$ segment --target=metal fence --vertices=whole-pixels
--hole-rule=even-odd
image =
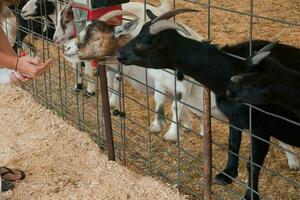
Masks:
[[[102,150],[107,150],[110,159],[115,159],[140,173],[156,177],[175,185],[191,199],[211,199],[241,199],[247,188],[247,172],[246,165],[250,150],[250,137],[251,129],[244,134],[239,157],[239,177],[232,177],[235,183],[225,186],[211,185],[211,172],[213,176],[222,171],[225,165],[227,153],[228,128],[238,128],[216,118],[211,119],[210,112],[210,94],[206,89],[204,101],[204,124],[205,134],[204,138],[199,136],[200,122],[199,117],[193,116],[193,129],[186,131],[182,124],[178,122],[178,113],[175,122],[169,115],[170,101],[175,101],[175,109],[180,102],[195,109],[195,105],[189,105],[185,102],[178,101],[176,97],[177,80],[174,72],[165,71],[174,74],[175,95],[166,94],[162,91],[157,91],[168,99],[166,105],[166,124],[158,134],[150,133],[149,128],[155,112],[153,97],[154,88],[149,87],[146,80],[146,92],[140,92],[130,85],[143,85],[122,66],[117,69],[111,69],[109,63],[102,62],[100,67],[94,69],[94,77],[89,77],[84,74],[84,67],[77,65],[76,69],[72,68],[68,62],[64,60],[61,49],[55,45],[44,35],[31,34],[29,39],[37,50],[36,55],[44,59],[53,58],[55,63],[48,73],[22,86],[31,93],[37,101],[64,119],[72,123],[81,130],[89,133]],[[300,28],[299,20],[300,4],[294,0],[290,8],[290,17],[273,15],[280,12],[288,2],[279,6],[273,1],[263,1],[257,2],[252,0],[234,1],[216,0],[196,1],[192,0],[182,1],[172,0],[173,7],[194,7],[200,10],[200,14],[183,17],[176,17],[179,21],[184,22],[213,41],[223,44],[237,42],[244,40],[250,40],[249,55],[252,51],[251,41],[255,38],[264,38],[270,40],[276,38],[295,46],[300,46],[300,39],[294,38],[293,32],[299,32]],[[283,149],[273,139],[269,153],[261,172],[259,188],[261,199],[300,199],[300,172],[289,170]],[[119,106],[110,111],[106,89],[106,73],[103,65],[107,66],[107,70],[119,75],[119,91],[109,88],[109,92],[119,96]],[[87,96],[83,91],[73,90],[73,86],[79,84],[79,77],[73,74],[82,75],[84,87],[88,82],[95,83],[95,96]],[[171,123],[177,123],[177,140],[173,142],[163,140],[163,135]],[[113,143],[109,142],[109,132],[111,126],[113,134]],[[254,106],[249,105],[251,109],[249,114],[251,120],[251,110],[255,109],[270,114]],[[273,38],[271,30],[281,32]],[[67,1],[60,1],[62,7],[68,3]],[[275,9],[269,16],[267,10]],[[141,75],[148,77],[148,71]],[[28,30],[20,28],[32,34],[32,30]],[[200,85],[192,80],[192,84]],[[299,153],[294,155],[300,159]],[[108,148],[107,144],[113,145]],[[296,11],[292,12],[294,6]],[[299,125],[297,122],[290,122]]]

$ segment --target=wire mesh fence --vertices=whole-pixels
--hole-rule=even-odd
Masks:
[[[43,76],[23,85],[24,89],[30,92],[38,102],[50,109],[59,116],[77,126],[80,130],[88,132],[102,150],[107,150],[107,145],[104,116],[108,108],[108,102],[103,101],[103,84],[100,77],[106,75],[105,71],[100,71],[105,64],[107,70],[108,88],[111,106],[111,115],[106,117],[111,118],[114,146],[114,154],[116,159],[139,173],[157,177],[176,186],[191,199],[203,199],[203,195],[212,185],[204,181],[204,174],[212,170],[213,176],[221,172],[226,164],[227,154],[239,159],[238,174],[225,174],[234,183],[227,185],[213,185],[211,189],[211,195],[213,199],[242,199],[247,188],[247,163],[249,154],[252,150],[250,135],[252,131],[252,112],[261,112],[274,117],[274,122],[281,120],[286,120],[295,126],[300,126],[298,122],[278,116],[251,105],[244,105],[249,107],[249,130],[244,130],[236,124],[230,124],[226,118],[215,113],[215,108],[207,104],[207,90],[206,101],[203,100],[203,86],[191,78],[186,78],[182,81],[178,81],[178,76],[175,71],[167,70],[148,70],[120,65],[112,58],[100,62],[99,66],[93,68],[92,75],[86,73],[87,65],[80,63],[74,64],[64,59],[63,52],[59,46],[54,44],[51,28],[57,27],[59,13],[72,2],[64,1],[51,1],[56,7],[54,14],[54,24],[48,22],[48,18],[33,18],[24,22],[19,22],[18,30],[28,33],[26,39],[31,45],[30,53],[43,59],[52,58],[56,61],[54,66]],[[279,40],[299,48],[300,38],[296,36],[300,29],[299,19],[300,5],[297,1],[290,2],[265,0],[258,2],[251,0],[236,1],[216,0],[196,1],[190,0],[184,1],[174,0],[170,3],[172,8],[178,8],[189,7],[199,9],[200,13],[176,17],[177,21],[184,23],[214,42],[223,45],[249,40],[249,52],[247,56],[252,54],[252,41],[256,39]],[[270,144],[270,150],[261,171],[259,193],[261,199],[300,199],[300,177],[299,172],[288,168],[288,164],[292,167],[297,168],[298,150],[283,144],[279,145],[274,139],[270,141],[261,139]],[[240,151],[230,151],[228,147],[229,129],[233,134],[240,135],[243,130],[247,133],[243,135]],[[206,114],[210,113],[211,107],[212,120],[210,125],[210,117],[204,120],[205,134],[210,128],[212,133],[212,141],[208,140],[204,143],[203,138],[199,133],[203,126],[200,121],[203,116],[203,105],[206,106]],[[206,155],[208,160],[212,157],[212,167],[204,170],[207,163],[203,160]],[[34,23],[42,23],[43,30],[39,32],[34,31]],[[202,150],[209,149],[208,144],[212,145],[212,155],[204,154]],[[16,17],[20,19],[21,7],[14,10]],[[48,7],[44,6],[43,1],[38,0],[41,9],[47,11]],[[85,89],[89,83],[95,86],[87,93]],[[171,77],[168,81],[159,82],[160,78]],[[149,1],[142,1],[147,9]],[[189,94],[182,94],[182,86]],[[184,100],[179,95],[186,95],[188,99]],[[289,164],[286,160],[285,151],[288,156]],[[286,10],[290,10],[289,14],[284,14]],[[252,169],[256,164],[251,162]],[[151,3],[159,4],[158,0]],[[177,112],[182,108],[181,113]]]

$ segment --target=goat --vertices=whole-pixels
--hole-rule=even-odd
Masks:
[[[65,7],[58,13],[56,30],[53,38],[54,42],[59,44],[63,44],[75,36],[75,29],[74,31],[75,24],[73,11],[71,4]],[[144,4],[137,2],[131,2],[122,4],[122,10],[123,10],[135,13],[142,18],[144,15],[143,11]],[[119,85],[120,75],[116,74],[111,70],[107,70],[108,82],[108,88],[114,88],[115,91],[119,91]],[[168,0],[161,0],[161,5],[158,7],[153,6],[155,5],[147,4],[147,7],[156,13],[160,13],[163,11],[169,10],[170,6]],[[138,81],[143,82],[146,80],[145,74],[145,70],[137,67],[133,67],[126,71],[132,75],[137,74],[143,74]],[[112,93],[110,95],[110,104],[113,109],[119,104],[119,98],[116,94]],[[132,85],[136,88],[146,91],[146,88],[141,86],[138,82],[133,80],[129,80]],[[148,81],[150,85],[154,85],[153,80],[148,76]],[[85,73],[89,72],[91,73],[87,75],[91,76],[92,71],[87,67]],[[74,66],[77,61],[69,57],[67,60],[72,60]],[[110,65],[111,68],[117,69],[119,65]],[[81,77],[78,82],[81,83],[82,79]],[[88,87],[89,89],[89,84]]]
[[[3,30],[7,37],[11,46],[12,46],[15,44],[16,40],[16,34],[17,30],[16,19],[15,15],[13,13],[8,7],[4,6],[3,8],[4,10],[2,11],[3,15],[2,19],[1,17],[1,23],[0,21]]]
[[[190,9],[180,9],[169,12],[157,17],[151,11],[147,11],[148,15],[152,20],[149,22],[145,23],[138,35],[121,48],[117,57],[120,62],[126,65],[136,64],[148,68],[163,69],[161,68],[178,69],[183,73],[193,78],[214,92],[216,96],[217,106],[226,117],[232,125],[241,129],[249,129],[249,107],[239,102],[228,99],[226,95],[226,91],[232,83],[229,79],[233,76],[245,72],[245,61],[229,55],[225,53],[214,45],[193,40],[180,35],[177,30],[189,35],[189,33],[184,27],[175,22],[168,20],[169,18],[181,13],[195,11]],[[300,131],[300,127],[277,118],[271,116],[252,108],[252,116],[251,120],[252,126],[251,144],[252,148],[252,159],[255,167],[249,161],[247,165],[248,171],[248,187],[244,199],[259,199],[258,184],[260,169],[262,165],[269,148],[269,142],[271,136],[294,146],[300,146],[300,134],[296,134]],[[238,175],[238,156],[241,140],[241,131],[230,126],[229,145],[229,156],[226,168],[214,178],[214,182],[224,185],[231,183],[233,178]],[[270,54],[287,66],[300,66],[298,59],[294,60],[289,59],[289,54],[298,54],[295,57],[299,58],[300,53],[299,49],[284,45],[279,43]],[[262,109],[270,112],[279,114],[290,119],[298,119],[296,115],[279,106],[266,104],[258,106]],[[248,49],[244,48],[245,44],[239,44],[228,48],[240,56],[248,53]],[[253,47],[256,51],[268,44],[268,42],[254,42]],[[273,65],[272,59],[266,58],[260,65]],[[263,139],[264,141],[259,140],[256,136]]]
[[[113,27],[101,21],[99,22],[95,22],[89,25],[79,36],[80,44],[79,53],[82,59],[99,59],[105,56],[111,55],[114,50],[107,51],[104,47],[103,43],[99,43],[99,41],[104,42],[100,39],[107,33],[113,33],[110,37],[105,38],[106,42],[114,45],[105,45],[108,46],[119,46],[116,44],[112,44],[119,41],[113,38],[118,38],[114,35]],[[169,92],[174,94],[174,79],[170,72],[162,71],[163,70],[148,69],[148,73],[155,81],[155,87],[156,91],[154,96],[156,104],[156,111],[157,113],[153,122],[151,123],[150,130],[154,132],[160,131],[163,120],[163,102],[165,97],[161,93]],[[192,79],[188,77],[184,77],[189,80],[179,81],[176,89],[183,103],[192,106],[188,107],[195,115],[201,116],[200,111],[203,105],[202,98],[203,100],[202,92],[203,88],[191,83]],[[192,126],[187,113],[182,107],[182,103],[178,103],[179,110],[178,117],[184,119],[184,128],[190,128]],[[287,153],[289,168],[294,169],[299,168],[299,162],[297,158],[294,154],[289,152],[290,148],[285,152]],[[177,140],[177,127],[176,123],[172,123],[172,124],[168,131],[165,135],[165,139],[170,140]],[[225,121],[227,120],[221,112],[217,109],[215,101],[214,95],[212,92],[212,112],[214,116]],[[118,30],[119,37],[123,31],[125,34],[129,32],[132,27],[130,26],[131,22],[126,25],[122,25],[114,28],[114,30]],[[144,75],[144,70],[142,74],[131,74],[129,70],[135,69],[135,66],[129,66],[124,69],[124,73],[132,77],[140,77]],[[67,44],[67,54],[76,54],[78,50],[75,42],[69,46]],[[174,102],[173,104],[173,115],[172,120],[176,122],[176,112]],[[97,43],[92,49],[90,45],[90,39],[93,43]],[[119,38],[120,42],[124,43],[123,38]],[[286,147],[286,145],[282,143],[279,145]],[[191,34],[196,37],[195,33]],[[182,112],[181,115],[180,117],[180,111]],[[104,26],[107,26],[105,30]],[[132,71],[139,72],[134,70]]]
[[[21,14],[23,18],[28,20],[31,19],[40,18],[43,16],[49,16],[49,17],[55,24],[57,23],[56,14],[56,13],[60,11],[61,5],[60,7],[61,2],[60,1],[56,1],[54,2],[50,0],[27,0],[27,1],[24,5],[21,10]]]
[[[119,33],[123,30],[124,32],[129,31],[123,28],[131,29],[130,25],[123,26],[123,25],[115,27],[113,32],[113,27],[108,23],[101,21],[97,21],[87,26],[85,30],[79,34],[79,39],[81,44],[79,46],[79,55],[81,59],[99,59],[105,56],[113,55],[124,42],[124,40],[128,40],[131,36],[126,35],[121,38]],[[174,91],[175,91],[173,79],[172,71],[157,70],[151,69],[147,72],[155,81],[155,92],[154,96],[156,104],[156,111],[157,113],[150,127],[151,132],[159,132],[164,121],[163,116],[164,107],[163,105],[165,97],[164,93],[169,93],[175,96]],[[184,103],[188,103],[200,101],[202,102],[202,93],[199,94],[193,85],[190,78],[186,78],[186,80],[178,81],[177,88],[177,93],[181,98]],[[184,119],[184,125],[187,129],[191,129],[192,124],[187,112],[183,108],[183,104],[179,102],[177,111],[180,118]],[[177,140],[177,124],[173,122],[168,131],[165,135],[165,139],[170,140]],[[75,43],[72,45],[67,45],[66,50],[67,48],[66,54],[72,55],[76,54],[77,50]],[[131,66],[126,68],[125,69],[125,75],[132,71],[136,66]],[[175,100],[173,104],[173,115],[172,120],[176,122]],[[143,77],[145,70],[139,70],[140,72],[138,76],[131,76],[136,78]],[[193,38],[202,39],[204,38],[193,32]],[[194,106],[201,109],[196,103]],[[146,80],[141,80],[145,85]],[[182,111],[183,118],[180,116]],[[118,40],[120,44],[117,44]],[[136,69],[142,69],[141,67]],[[137,70],[133,70],[133,71],[137,72]],[[151,84],[150,87],[154,87]],[[199,111],[197,114],[200,115]]]
[[[259,65],[263,60],[270,52],[268,52],[260,57],[260,61],[256,59],[261,53],[249,59],[249,68],[246,73],[236,75],[230,78],[235,84],[230,87],[227,92],[227,97],[234,99],[254,105],[273,104],[283,107],[292,112],[294,112],[300,119],[300,91],[299,87],[300,79],[300,72],[294,69],[289,68],[285,66],[278,61],[274,59],[273,61],[274,65],[271,66],[267,65]]]
[[[49,16],[50,19],[55,22],[56,28],[54,32],[51,36],[55,43],[58,43],[55,38],[58,31],[57,27],[60,27],[61,24],[60,21],[62,14],[71,14],[72,19],[74,22],[74,17],[73,12],[71,6],[62,7],[59,1],[55,2],[48,0],[29,0],[24,6],[22,10],[21,14],[24,19],[36,19],[34,20],[42,19]],[[72,64],[72,67],[76,73],[76,77],[78,77],[77,82],[74,87],[74,91],[81,91],[83,88],[83,78],[81,74],[81,68],[82,62],[73,61],[70,57],[66,59]],[[93,70],[92,66],[90,62],[84,62],[84,73],[89,77],[93,77]],[[88,96],[95,96],[95,84],[88,80],[87,89],[85,93]],[[58,18],[56,18],[56,12],[58,12]]]
[[[50,40],[50,42],[52,38],[54,33],[53,22],[49,17],[42,18],[33,20],[29,19],[27,20],[22,18],[20,13],[22,9],[27,2],[27,0],[21,0],[18,5],[14,6],[9,6],[10,9],[15,10],[15,15],[17,27],[16,32],[17,30],[15,45],[14,43],[13,47],[16,51],[21,48],[22,48],[22,44],[24,39],[28,34],[28,30],[32,30],[33,35],[39,37],[41,34],[43,37],[43,39]]]

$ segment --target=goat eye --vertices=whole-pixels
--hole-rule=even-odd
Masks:
[[[147,50],[148,47],[149,46],[141,43],[137,43],[135,47],[135,50],[141,52]]]

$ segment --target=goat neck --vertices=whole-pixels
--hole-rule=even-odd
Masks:
[[[162,32],[158,36],[158,41],[164,41],[168,43],[162,48],[157,51],[153,51],[153,54],[149,60],[149,64],[155,68],[164,67],[174,69],[180,69],[185,74],[192,77],[199,82],[209,88],[214,92],[221,95],[225,94],[229,84],[230,84],[230,77],[234,74],[242,71],[243,61],[232,57],[219,50],[213,45],[197,41],[183,37],[175,31],[171,30]],[[241,68],[235,69],[235,66],[241,66]]]

